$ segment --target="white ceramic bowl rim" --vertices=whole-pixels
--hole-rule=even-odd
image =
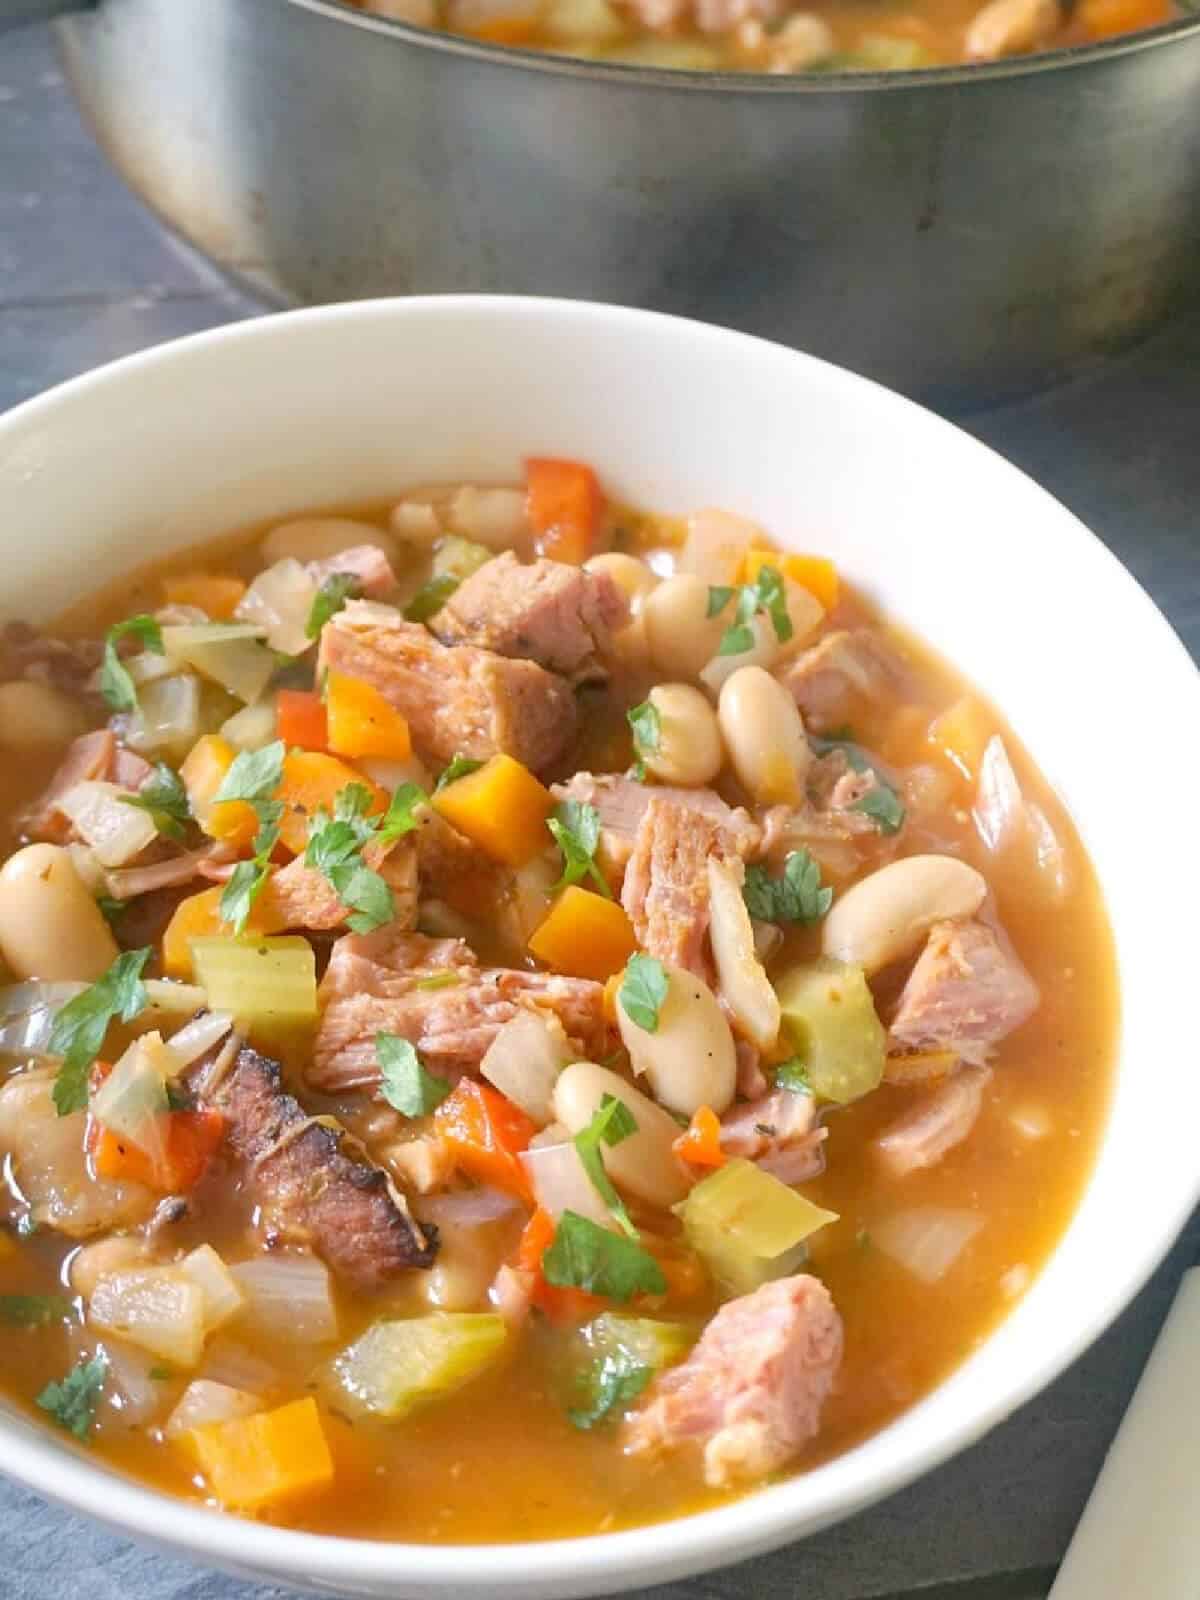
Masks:
[[[781,1545],[798,1531],[816,1529],[903,1486],[991,1428],[1062,1371],[1110,1323],[1154,1269],[1200,1194],[1200,1171],[1193,1162],[1186,1171],[1163,1175],[1151,1227],[1121,1240],[1078,1323],[1055,1328],[1035,1362],[1014,1364],[959,1424],[892,1450],[889,1440],[904,1421],[828,1464],[721,1508],[662,1524],[596,1537],[508,1545],[438,1546],[345,1540],[255,1524],[166,1497],[96,1467],[47,1435],[0,1418],[4,1470],[42,1493],[122,1530],[240,1571],[336,1590],[438,1594],[555,1595],[599,1593],[630,1584],[659,1582]],[[294,341],[318,340],[331,329],[369,339],[429,325],[491,327],[600,335],[736,368],[745,367],[784,385],[805,376],[824,399],[923,439],[927,447],[960,461],[983,483],[1008,482],[1025,513],[1053,530],[1052,541],[1119,614],[1123,625],[1161,672],[1155,684],[1163,721],[1181,734],[1200,725],[1200,682],[1187,653],[1143,592],[1096,539],[1051,498],[986,449],[946,423],[857,376],[748,336],[646,312],[565,301],[449,296],[329,307],[279,315],[198,335],[126,359],[56,389],[0,418],[0,496],[29,477],[29,464],[61,423],[83,413],[121,417],[143,383],[208,356],[272,362]],[[1185,862],[1170,868],[1189,907],[1200,901],[1197,868]],[[1037,1285],[1004,1328],[1023,1320],[1037,1296]],[[1200,781],[1196,758],[1185,751],[1179,756],[1196,781]],[[938,1392],[955,1390],[961,1371]]]

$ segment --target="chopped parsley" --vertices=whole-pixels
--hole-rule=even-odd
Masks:
[[[150,816],[160,835],[179,841],[185,839],[185,826],[191,819],[190,805],[185,787],[179,775],[166,762],[155,763],[152,774],[137,793],[121,796],[124,803],[145,810]]]
[[[731,586],[709,586],[708,593],[706,615],[710,620],[719,615],[735,594],[735,588]]]
[[[667,1283],[659,1263],[637,1243],[611,1231],[570,1210],[565,1210],[560,1217],[553,1241],[543,1254],[542,1267],[545,1280],[554,1287],[573,1287],[622,1302],[628,1301],[635,1293],[662,1294],[666,1292]]]
[[[480,769],[484,763],[479,760],[460,755],[456,755],[441,773],[436,782],[434,792],[439,792],[448,785]]]
[[[62,1380],[49,1383],[37,1397],[36,1404],[50,1414],[59,1425],[82,1442],[90,1432],[107,1372],[107,1359],[99,1352],[89,1359],[83,1358]]]
[[[646,1032],[654,1033],[658,1030],[660,1010],[667,997],[669,983],[664,965],[655,958],[639,953],[630,957],[618,994],[619,1004],[631,1021]]]
[[[622,1231],[628,1238],[637,1239],[639,1235],[604,1166],[601,1145],[615,1146],[637,1131],[637,1122],[625,1103],[613,1095],[605,1094],[587,1126],[575,1135],[573,1142],[585,1171]]]
[[[115,923],[128,909],[129,902],[105,895],[101,895],[96,898],[97,907],[110,925]]]
[[[322,581],[313,600],[305,628],[306,636],[311,640],[317,640],[325,624],[344,607],[348,599],[357,597],[361,585],[355,575],[336,571]]]
[[[546,825],[561,850],[563,861],[563,872],[552,893],[587,878],[604,897],[612,899],[612,891],[594,858],[599,845],[601,829],[599,813],[592,804],[567,799],[556,806]]]
[[[36,1327],[71,1316],[74,1308],[71,1301],[61,1295],[0,1294],[0,1320],[13,1326]]]
[[[826,738],[813,737],[809,742],[819,755],[841,750],[849,767],[856,773],[872,773],[876,785],[849,808],[863,813],[873,819],[884,834],[895,834],[902,825],[906,814],[904,806],[895,788],[889,784],[858,745],[850,738],[848,728]]]
[[[100,979],[64,1005],[54,1019],[46,1046],[48,1054],[63,1057],[53,1087],[53,1100],[60,1117],[85,1108],[87,1101],[87,1074],[103,1045],[108,1025],[116,1016],[127,1023],[139,1014],[149,1001],[140,976],[152,951],[147,947],[121,954]]]
[[[254,903],[262,891],[271,870],[270,859],[279,838],[279,823],[283,813],[282,803],[272,798],[282,782],[285,747],[280,739],[256,751],[243,751],[235,757],[213,799],[213,804],[237,800],[250,804],[257,812],[259,827],[253,842],[251,859],[237,864],[220,898],[219,910],[222,920],[231,924],[238,934],[244,930]]]
[[[151,615],[139,614],[116,624],[108,630],[105,637],[104,652],[99,681],[101,693],[111,709],[118,712],[133,712],[137,710],[136,687],[118,652],[117,645],[121,639],[132,636],[140,639],[145,650],[160,655],[165,653],[160,625]]]
[[[425,1069],[414,1046],[407,1039],[381,1031],[375,1036],[376,1053],[381,1072],[381,1091],[388,1104],[407,1117],[420,1117],[430,1114],[450,1092],[450,1085]]]
[[[638,781],[645,781],[645,757],[658,751],[661,741],[661,718],[658,709],[649,699],[628,710],[626,716],[633,735],[633,740],[636,757],[634,775]]]
[[[241,800],[256,806],[271,799],[282,781],[285,752],[283,741],[277,740],[259,750],[240,752],[233,760],[213,798],[213,803]]]
[[[625,1410],[644,1391],[655,1371],[654,1367],[638,1359],[634,1353],[623,1345],[619,1345],[595,1356],[591,1364],[579,1377],[584,1404],[567,1410],[568,1419],[577,1428],[588,1431],[615,1412]]]
[[[717,654],[723,656],[745,653],[754,646],[756,637],[751,624],[756,614],[764,614],[769,618],[779,643],[784,643],[792,637],[793,628],[788,611],[784,581],[777,568],[763,564],[752,584],[741,586],[738,590],[733,624],[724,632],[719,642]],[[716,588],[709,591],[709,617],[716,615],[732,596],[732,591]],[[715,603],[723,594],[726,598],[719,606]]]
[[[333,816],[321,809],[312,817],[304,859],[305,865],[323,874],[348,910],[347,924],[354,932],[367,933],[392,920],[396,913],[392,891],[386,880],[364,861],[363,850],[369,843],[388,845],[418,825],[416,810],[428,798],[416,783],[402,784],[396,791],[384,816],[367,816],[373,797],[363,784],[350,783],[335,795]]]
[[[460,585],[461,579],[452,573],[447,572],[434,575],[417,591],[402,613],[408,621],[424,623],[441,609]]]
[[[774,1070],[774,1087],[785,1089],[791,1092],[812,1095],[813,1090],[808,1071],[799,1056],[794,1056],[783,1062]]]
[[[764,922],[813,924],[825,916],[832,904],[833,890],[822,886],[819,865],[805,848],[788,853],[781,877],[774,879],[763,865],[753,865],[747,868],[743,890],[743,897],[751,917]]]

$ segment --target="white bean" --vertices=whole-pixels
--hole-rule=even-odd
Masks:
[[[324,560],[356,545],[373,545],[382,550],[391,562],[397,559],[396,539],[375,525],[347,518],[331,517],[297,518],[277,525],[264,537],[260,549],[264,564],[268,566],[289,557],[301,562]]]
[[[699,690],[688,684],[659,684],[649,692],[648,701],[658,713],[658,743],[653,749],[639,750],[649,771],[664,783],[686,787],[701,787],[711,782],[720,771],[724,754],[717,718],[709,702]]]
[[[671,1116],[612,1070],[587,1062],[577,1062],[564,1069],[556,1083],[554,1093],[555,1114],[572,1136],[587,1127],[606,1094],[615,1097],[625,1105],[637,1125],[637,1131],[613,1146],[606,1146],[603,1157],[606,1168],[617,1185],[650,1204],[666,1208],[685,1198],[689,1185],[671,1147],[681,1131]]]
[[[646,1076],[657,1100],[670,1110],[689,1117],[703,1104],[720,1114],[732,1102],[736,1081],[736,1054],[731,1030],[712,992],[702,980],[680,968],[667,965],[668,994],[659,1009],[657,1030],[651,1033],[631,1021],[618,999],[617,1012],[619,1029],[636,1074]]]
[[[643,612],[646,599],[661,581],[645,562],[619,552],[607,552],[591,558],[584,563],[584,570],[594,574],[607,574],[623,592],[629,604],[631,620],[614,635],[613,644],[618,657],[630,666],[644,666],[649,654],[647,630]]]
[[[759,666],[747,666],[734,673],[721,688],[718,705],[718,720],[728,756],[741,784],[758,805],[796,804],[803,798],[806,778],[812,759],[801,716],[791,696],[776,679]]]
[[[34,844],[17,851],[0,870],[0,952],[17,979],[91,982],[100,977],[118,956],[118,950],[110,928],[80,877],[67,849],[48,844]]]
[[[520,545],[529,538],[525,491],[507,487],[487,488],[464,485],[453,494],[447,509],[447,518],[452,532],[496,550],[501,550]]]
[[[708,617],[709,585],[696,574],[680,573],[661,582],[646,598],[642,611],[651,663],[658,671],[678,679],[693,679],[714,655],[727,623],[720,617]]]
[[[912,953],[937,921],[972,916],[987,895],[987,882],[974,868],[955,858],[943,855],[919,855],[892,862],[851,886],[836,902],[823,923],[822,952],[842,961],[861,966],[869,975]]]
[[[28,680],[16,680],[0,685],[0,746],[13,750],[37,749],[66,744],[86,730],[86,721],[82,708],[74,701],[47,684]]]

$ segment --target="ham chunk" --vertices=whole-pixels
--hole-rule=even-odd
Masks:
[[[577,771],[567,783],[554,785],[551,791],[556,801],[573,800],[596,807],[602,829],[600,851],[603,865],[618,875],[624,870],[633,851],[634,841],[651,799],[670,800],[720,824],[738,855],[748,859],[757,854],[763,832],[744,808],[731,808],[714,790],[645,785],[619,775],[598,775]]]
[[[1031,1016],[1040,1001],[1038,988],[1017,958],[984,923],[970,920],[938,922],[930,931],[923,950],[903,990],[889,1032],[889,1049],[895,1053],[914,1051],[952,1051],[969,1064],[983,1064],[1000,1041]]]
[[[446,645],[474,645],[504,656],[534,661],[546,669],[575,679],[604,680],[611,655],[613,632],[628,622],[628,601],[608,574],[591,574],[578,567],[544,558],[522,566],[510,550],[490,560],[462,582],[446,604],[430,621],[430,630]]]
[[[900,1118],[889,1126],[875,1141],[877,1155],[893,1177],[901,1177],[937,1164],[947,1152],[964,1141],[973,1129],[982,1109],[984,1092],[992,1074],[988,1068],[964,1067],[918,1101]]]
[[[821,1412],[842,1358],[842,1322],[824,1285],[813,1276],[802,1274],[770,1283],[721,1307],[686,1361],[656,1379],[644,1405],[627,1425],[627,1445],[631,1453],[655,1454],[692,1443],[701,1449],[706,1483],[715,1488],[727,1488],[761,1479],[788,1464],[818,1432]]]
[[[734,853],[733,842],[720,824],[707,814],[653,792],[639,825],[622,887],[622,905],[629,916],[642,949],[662,962],[688,970],[707,981],[709,974],[705,951],[705,938],[709,923],[709,892],[707,862],[709,855],[729,856]]]
[[[443,647],[425,628],[370,602],[350,601],[322,630],[317,674],[332,669],[370,682],[408,721],[418,753],[431,761],[445,763],[458,754],[483,761],[503,751],[537,771],[560,758],[573,737],[576,723],[575,696],[566,681],[530,661],[512,660],[472,646]]]
[[[863,702],[870,703],[902,687],[906,676],[904,665],[893,649],[875,629],[862,628],[832,632],[789,662],[779,673],[780,680],[793,696],[809,729],[820,734],[852,722]]]
[[[389,594],[396,586],[396,578],[384,549],[372,543],[347,548],[331,557],[306,563],[306,570],[315,585],[319,585],[334,575],[345,575],[355,579],[358,594],[370,598],[377,598]]]
[[[779,1089],[751,1103],[736,1106],[722,1118],[720,1138],[722,1149],[727,1155],[749,1159],[790,1186],[805,1182],[819,1175],[824,1169],[824,1145],[828,1130],[818,1126],[815,1101],[811,1095]]]
[[[302,857],[297,857],[272,875],[268,889],[271,907],[278,910],[288,928],[321,931],[343,926],[349,913],[327,878],[314,868],[306,866]],[[407,929],[415,926],[417,911],[417,862],[415,845],[411,839],[401,839],[391,846],[368,844],[363,854],[364,864],[379,873],[392,891],[395,926]]]
[[[329,1093],[376,1085],[380,1076],[374,1039],[383,1030],[407,1039],[417,1047],[429,1071],[450,1079],[475,1070],[499,1029],[525,1007],[542,1008],[557,1016],[579,1056],[595,1059],[608,1051],[609,1031],[603,1012],[603,986],[594,982],[503,968],[481,968],[462,940],[430,940],[418,934],[404,934],[390,926],[368,935],[347,935],[336,943],[319,993],[323,1009],[308,1079],[314,1087]]]
[[[58,807],[58,801],[80,782],[108,780],[118,751],[115,736],[109,729],[100,729],[80,736],[73,740],[47,788],[20,819],[22,830],[33,839],[62,844],[71,837],[73,830],[70,821]]]

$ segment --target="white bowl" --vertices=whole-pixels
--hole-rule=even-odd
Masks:
[[[420,479],[514,478],[525,452],[586,457],[622,498],[666,511],[717,503],[759,519],[782,543],[831,553],[848,576],[966,672],[1002,709],[1071,810],[1102,880],[1118,946],[1124,1011],[1119,1081],[1100,1158],[1074,1222],[1037,1283],[1003,1326],[938,1390],[874,1438],[824,1466],[712,1512],[641,1530],[570,1541],[450,1548],[338,1540],[257,1525],[160,1496],[98,1467],[25,1420],[0,1411],[0,1463],[35,1489],[125,1531],[247,1575],[353,1595],[548,1600],[671,1580],[792,1541],[868,1505],[971,1443],[1057,1375],[1115,1317],[1157,1263],[1200,1194],[1200,1077],[1193,1062],[1194,918],[1200,879],[1187,822],[1200,785],[1200,680],[1176,636],[1133,580],[1071,514],[1000,458],[936,417],[862,379],[782,348],[714,328],[625,309],[529,299],[437,298],[350,305],[284,315],[186,339],[72,382],[0,419],[0,536],[6,614],[39,619],[124,566],[248,520],[357,497],[384,496]]]

